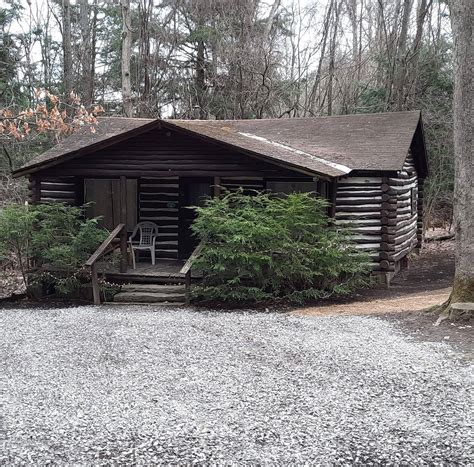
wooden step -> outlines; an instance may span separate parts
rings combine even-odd
[[[186,302],[185,285],[155,284],[132,283],[123,285],[120,292],[114,296],[114,303],[138,303],[142,304],[147,303],[159,304],[180,303]]]
[[[186,302],[117,302],[113,301],[111,302],[104,302],[104,305],[123,306],[156,306],[177,307],[186,306]]]
[[[175,302],[185,302],[185,294],[171,293],[147,292],[121,292],[114,296],[114,302],[143,303],[152,303]]]
[[[130,292],[149,293],[162,293],[181,294],[185,294],[185,289],[184,285],[164,284],[158,284],[136,283],[132,283],[128,284],[124,284],[121,288],[121,293],[125,292],[130,293]]]
[[[158,285],[167,284],[184,284],[185,280],[184,275],[178,276],[169,276],[169,275],[161,277],[157,276],[143,276],[136,274],[126,274],[128,273],[119,274],[107,273],[106,278],[111,282],[119,284],[126,284],[130,283],[139,284],[154,284]]]

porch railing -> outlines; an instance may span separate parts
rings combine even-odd
[[[122,223],[117,225],[109,235],[89,258],[84,265],[91,268],[91,278],[94,304],[99,306],[101,302],[100,295],[100,289],[98,279],[97,263],[103,256],[120,247],[121,251],[121,272],[126,272],[122,269],[126,269],[127,261],[127,247],[126,240],[127,242],[125,224]],[[118,237],[120,238],[120,242],[114,242]]]
[[[201,252],[204,246],[204,242],[201,242],[194,250],[191,255],[181,269],[180,273],[185,275],[185,290],[186,304],[190,304],[191,280],[191,274],[192,266],[194,262]]]

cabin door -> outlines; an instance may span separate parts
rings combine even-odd
[[[211,188],[213,180],[209,178],[194,178],[182,177],[179,182],[180,188],[179,228],[178,237],[178,254],[179,258],[186,259],[190,256],[198,244],[198,239],[192,233],[191,226],[196,217],[195,210],[190,206],[202,206],[204,202],[212,193]]]

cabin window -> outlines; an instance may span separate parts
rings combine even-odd
[[[316,191],[316,183],[313,181],[305,182],[307,181],[267,181],[267,190],[271,191],[275,193],[285,193],[283,194],[297,193],[312,192]]]
[[[100,224],[107,229],[111,230],[117,226],[120,222],[120,180],[116,179],[84,179],[84,197],[85,203],[91,203],[86,212],[87,217],[101,217]],[[137,179],[127,179],[127,192],[126,196],[127,208],[127,223],[126,221],[127,230],[132,231],[137,222]]]

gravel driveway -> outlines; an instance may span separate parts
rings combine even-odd
[[[278,314],[197,312],[177,309],[103,308],[82,307],[50,310],[0,310],[2,333],[2,378],[6,387],[3,424],[6,441],[0,461],[5,465],[54,463],[71,464],[224,463],[253,463],[282,464],[303,462],[353,464],[473,464],[472,368],[462,362],[448,344],[423,343],[406,336],[391,323],[373,317],[307,317]]]

